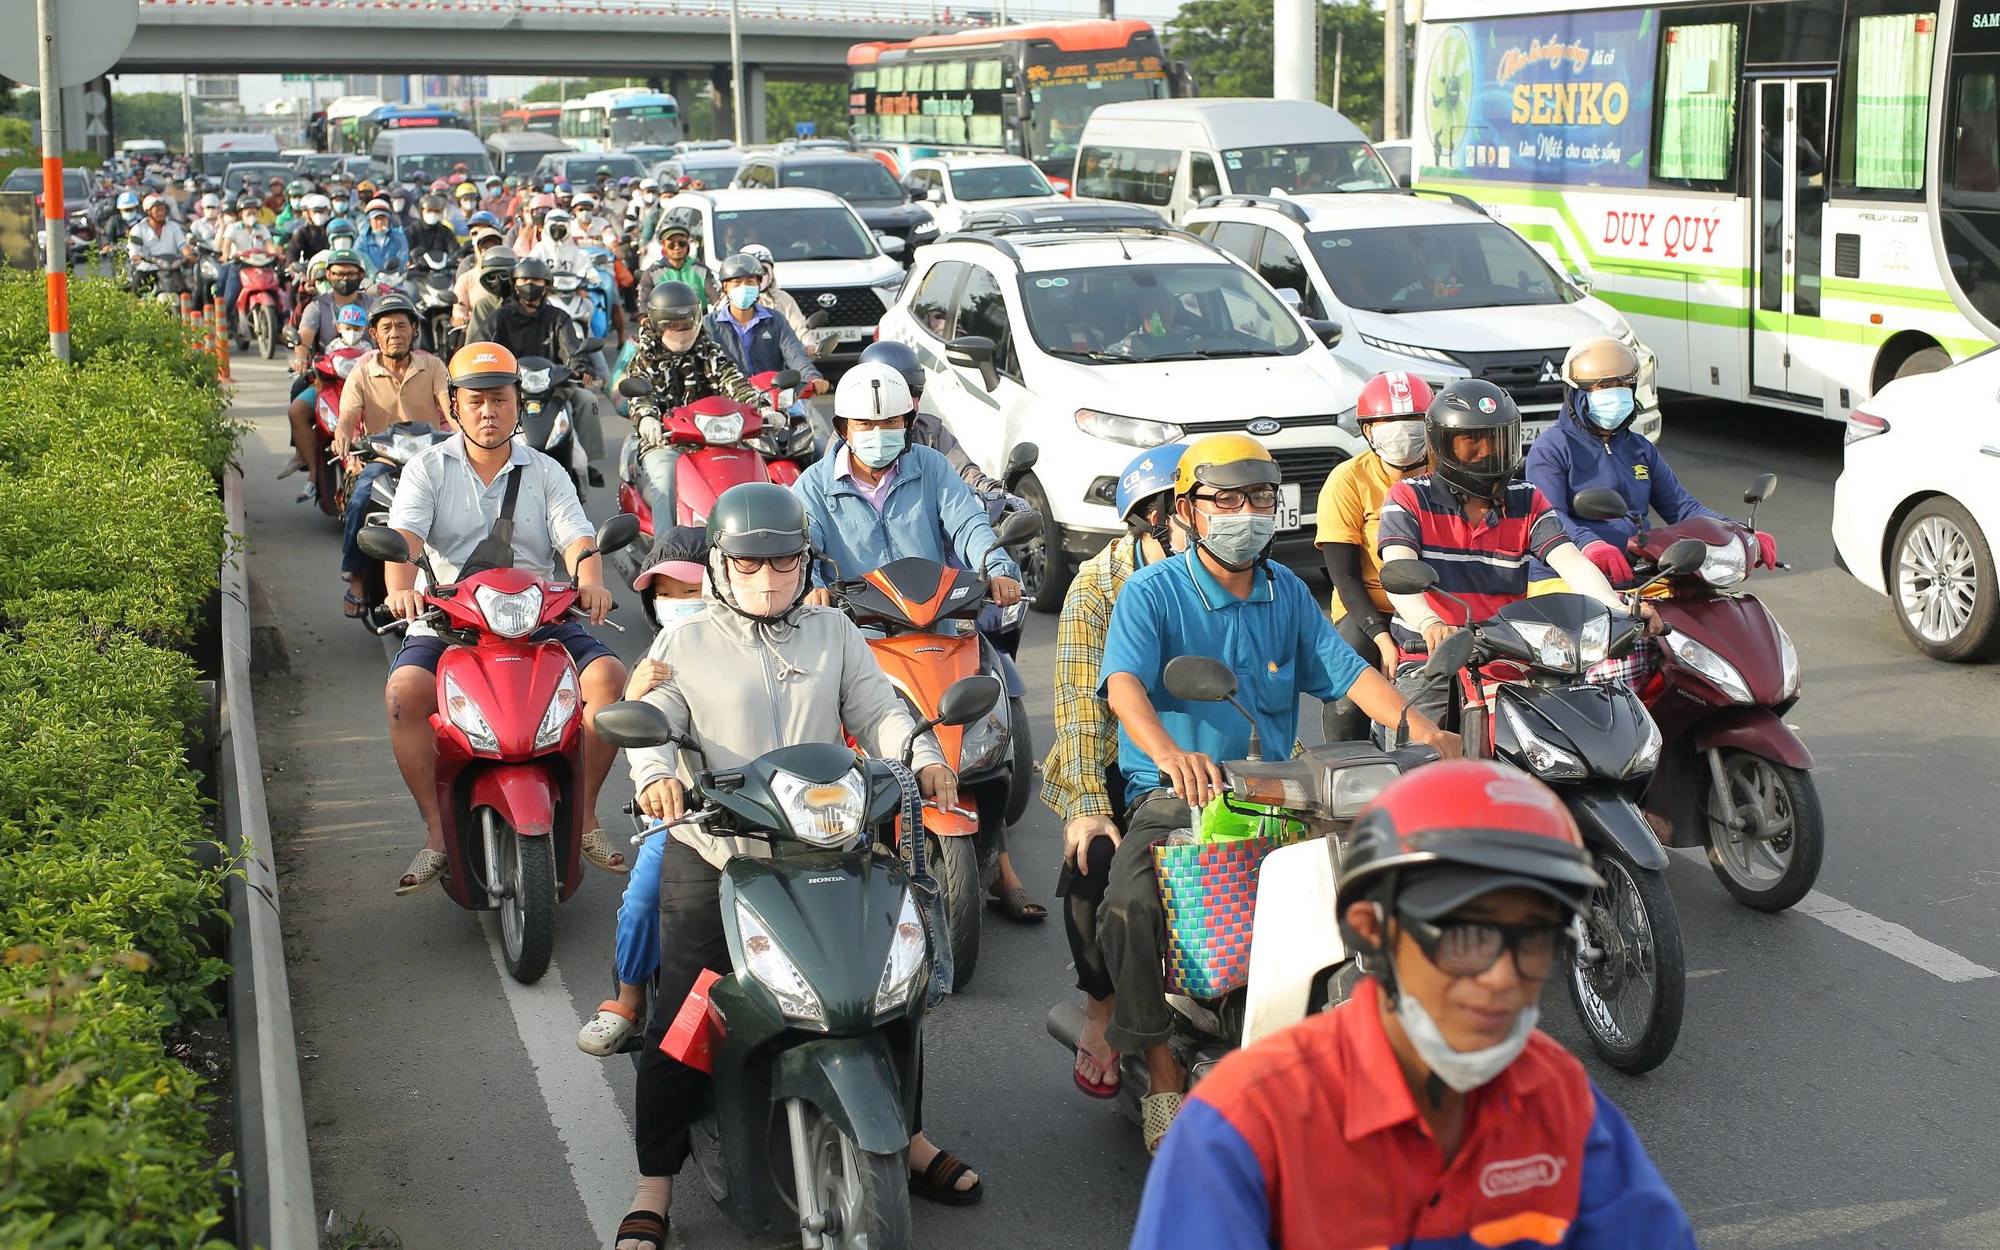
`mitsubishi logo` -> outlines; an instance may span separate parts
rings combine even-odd
[[[828,291],[820,294],[816,299],[819,306],[826,309],[832,309],[837,305],[839,298],[837,293]]]
[[[1538,382],[1542,384],[1558,383],[1562,380],[1559,367],[1552,358],[1545,356],[1541,364],[1541,372]]]

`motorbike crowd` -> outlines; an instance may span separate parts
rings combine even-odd
[[[1692,1246],[1691,1226],[1623,1114],[1536,1024],[1542,986],[1560,978],[1598,1055],[1626,1073],[1663,1063],[1680,1031],[1684,969],[1664,846],[1704,846],[1721,883],[1746,906],[1778,911],[1810,890],[1821,852],[1809,757],[1781,720],[1800,692],[1796,650],[1740,582],[1780,563],[1753,510],[1775,482],[1753,483],[1744,522],[1704,507],[1632,425],[1639,360],[1616,338],[1579,342],[1563,361],[1564,414],[1528,448],[1514,401],[1494,384],[1382,374],[1364,386],[1354,416],[1370,450],[1337,466],[1319,493],[1318,538],[1332,599],[1270,556],[1282,474],[1258,439],[1223,433],[1140,452],[1117,481],[1120,533],[1077,568],[1057,623],[1054,748],[1037,759],[1015,660],[1025,607],[1019,562],[1042,527],[1007,487],[1035,462],[1025,443],[990,477],[921,406],[924,371],[906,344],[877,342],[833,386],[766,249],[709,261],[651,181],[533,188],[453,174],[423,186],[291,182],[236,201],[121,192],[133,273],[195,273],[244,340],[263,342],[259,272],[288,274],[272,302],[293,355],[291,473],[343,528],[344,611],[394,646],[385,698],[392,750],[426,827],[397,895],[440,885],[461,908],[498,911],[507,972],[532,982],[552,958],[552,912],[592,868],[626,878],[613,949],[616,987],[577,1036],[587,1056],[635,1056],[637,1188],[614,1250],[666,1246],[672,1178],[683,1170],[747,1229],[835,1247],[908,1245],[911,1197],[964,1206],[984,1197],[980,1174],[923,1134],[924,1017],[974,975],[982,911],[1025,925],[1048,917],[1009,855],[1006,832],[1037,794],[1063,823],[1057,898],[1081,997],[1049,1014],[1081,1095],[1118,1104],[1154,1155],[1133,1246]],[[629,589],[654,638],[631,671],[592,633]],[[632,773],[634,837],[613,838],[597,807],[621,749]],[[583,505],[614,474],[619,512],[594,529]],[[1300,696],[1322,702],[1324,744],[1302,745]],[[830,430],[806,401],[831,391]]]

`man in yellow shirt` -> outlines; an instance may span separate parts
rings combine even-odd
[[[1398,652],[1387,627],[1394,609],[1380,583],[1377,532],[1384,502],[1394,482],[1425,471],[1428,461],[1424,417],[1433,395],[1425,381],[1403,372],[1379,373],[1362,388],[1357,404],[1357,422],[1371,449],[1334,467],[1318,497],[1316,545],[1321,549],[1335,591],[1329,607],[1342,638],[1364,656],[1375,658],[1385,675],[1394,679]],[[1364,736],[1369,719],[1346,698],[1323,706],[1323,727],[1326,741],[1356,740]]]

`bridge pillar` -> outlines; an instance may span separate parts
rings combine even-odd
[[[746,64],[744,68],[745,112],[745,142],[755,144],[767,142],[766,132],[767,128],[766,73],[763,66]]]
[[[732,69],[726,63],[715,66],[710,72],[711,124],[710,139],[734,140],[734,106],[731,91]]]

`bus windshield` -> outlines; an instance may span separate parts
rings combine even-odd
[[[1368,144],[1357,142],[1320,142],[1225,150],[1222,155],[1231,191],[1251,194],[1377,191],[1396,189],[1394,178]]]
[[[961,201],[978,201],[1008,198],[1022,198],[1055,195],[1054,191],[1039,169],[1028,164],[981,166],[950,171],[949,175],[954,196]]]
[[[682,139],[682,128],[677,109],[673,104],[659,103],[626,107],[614,106],[610,114],[610,143],[619,148],[648,143],[669,145]]]
[[[719,255],[731,255],[756,242],[770,249],[777,261],[868,259],[877,253],[874,240],[849,210],[839,207],[721,211],[715,214],[715,234]]]
[[[1036,342],[1050,354],[1092,364],[1211,359],[1298,354],[1308,342],[1296,319],[1257,276],[1228,264],[1165,264],[1033,273],[1022,281],[1028,323]]]
[[[1148,79],[1132,78],[1054,83],[1031,88],[1029,93],[1031,101],[1029,139],[1033,150],[1026,155],[1039,161],[1073,157],[1085,123],[1095,108],[1107,103],[1164,98],[1168,95],[1167,80],[1163,76]]]
[[[1390,227],[1309,234],[1313,256],[1343,305],[1369,312],[1404,313],[1479,307],[1560,304],[1576,298],[1531,246],[1505,225],[1487,222],[1456,225]]]

